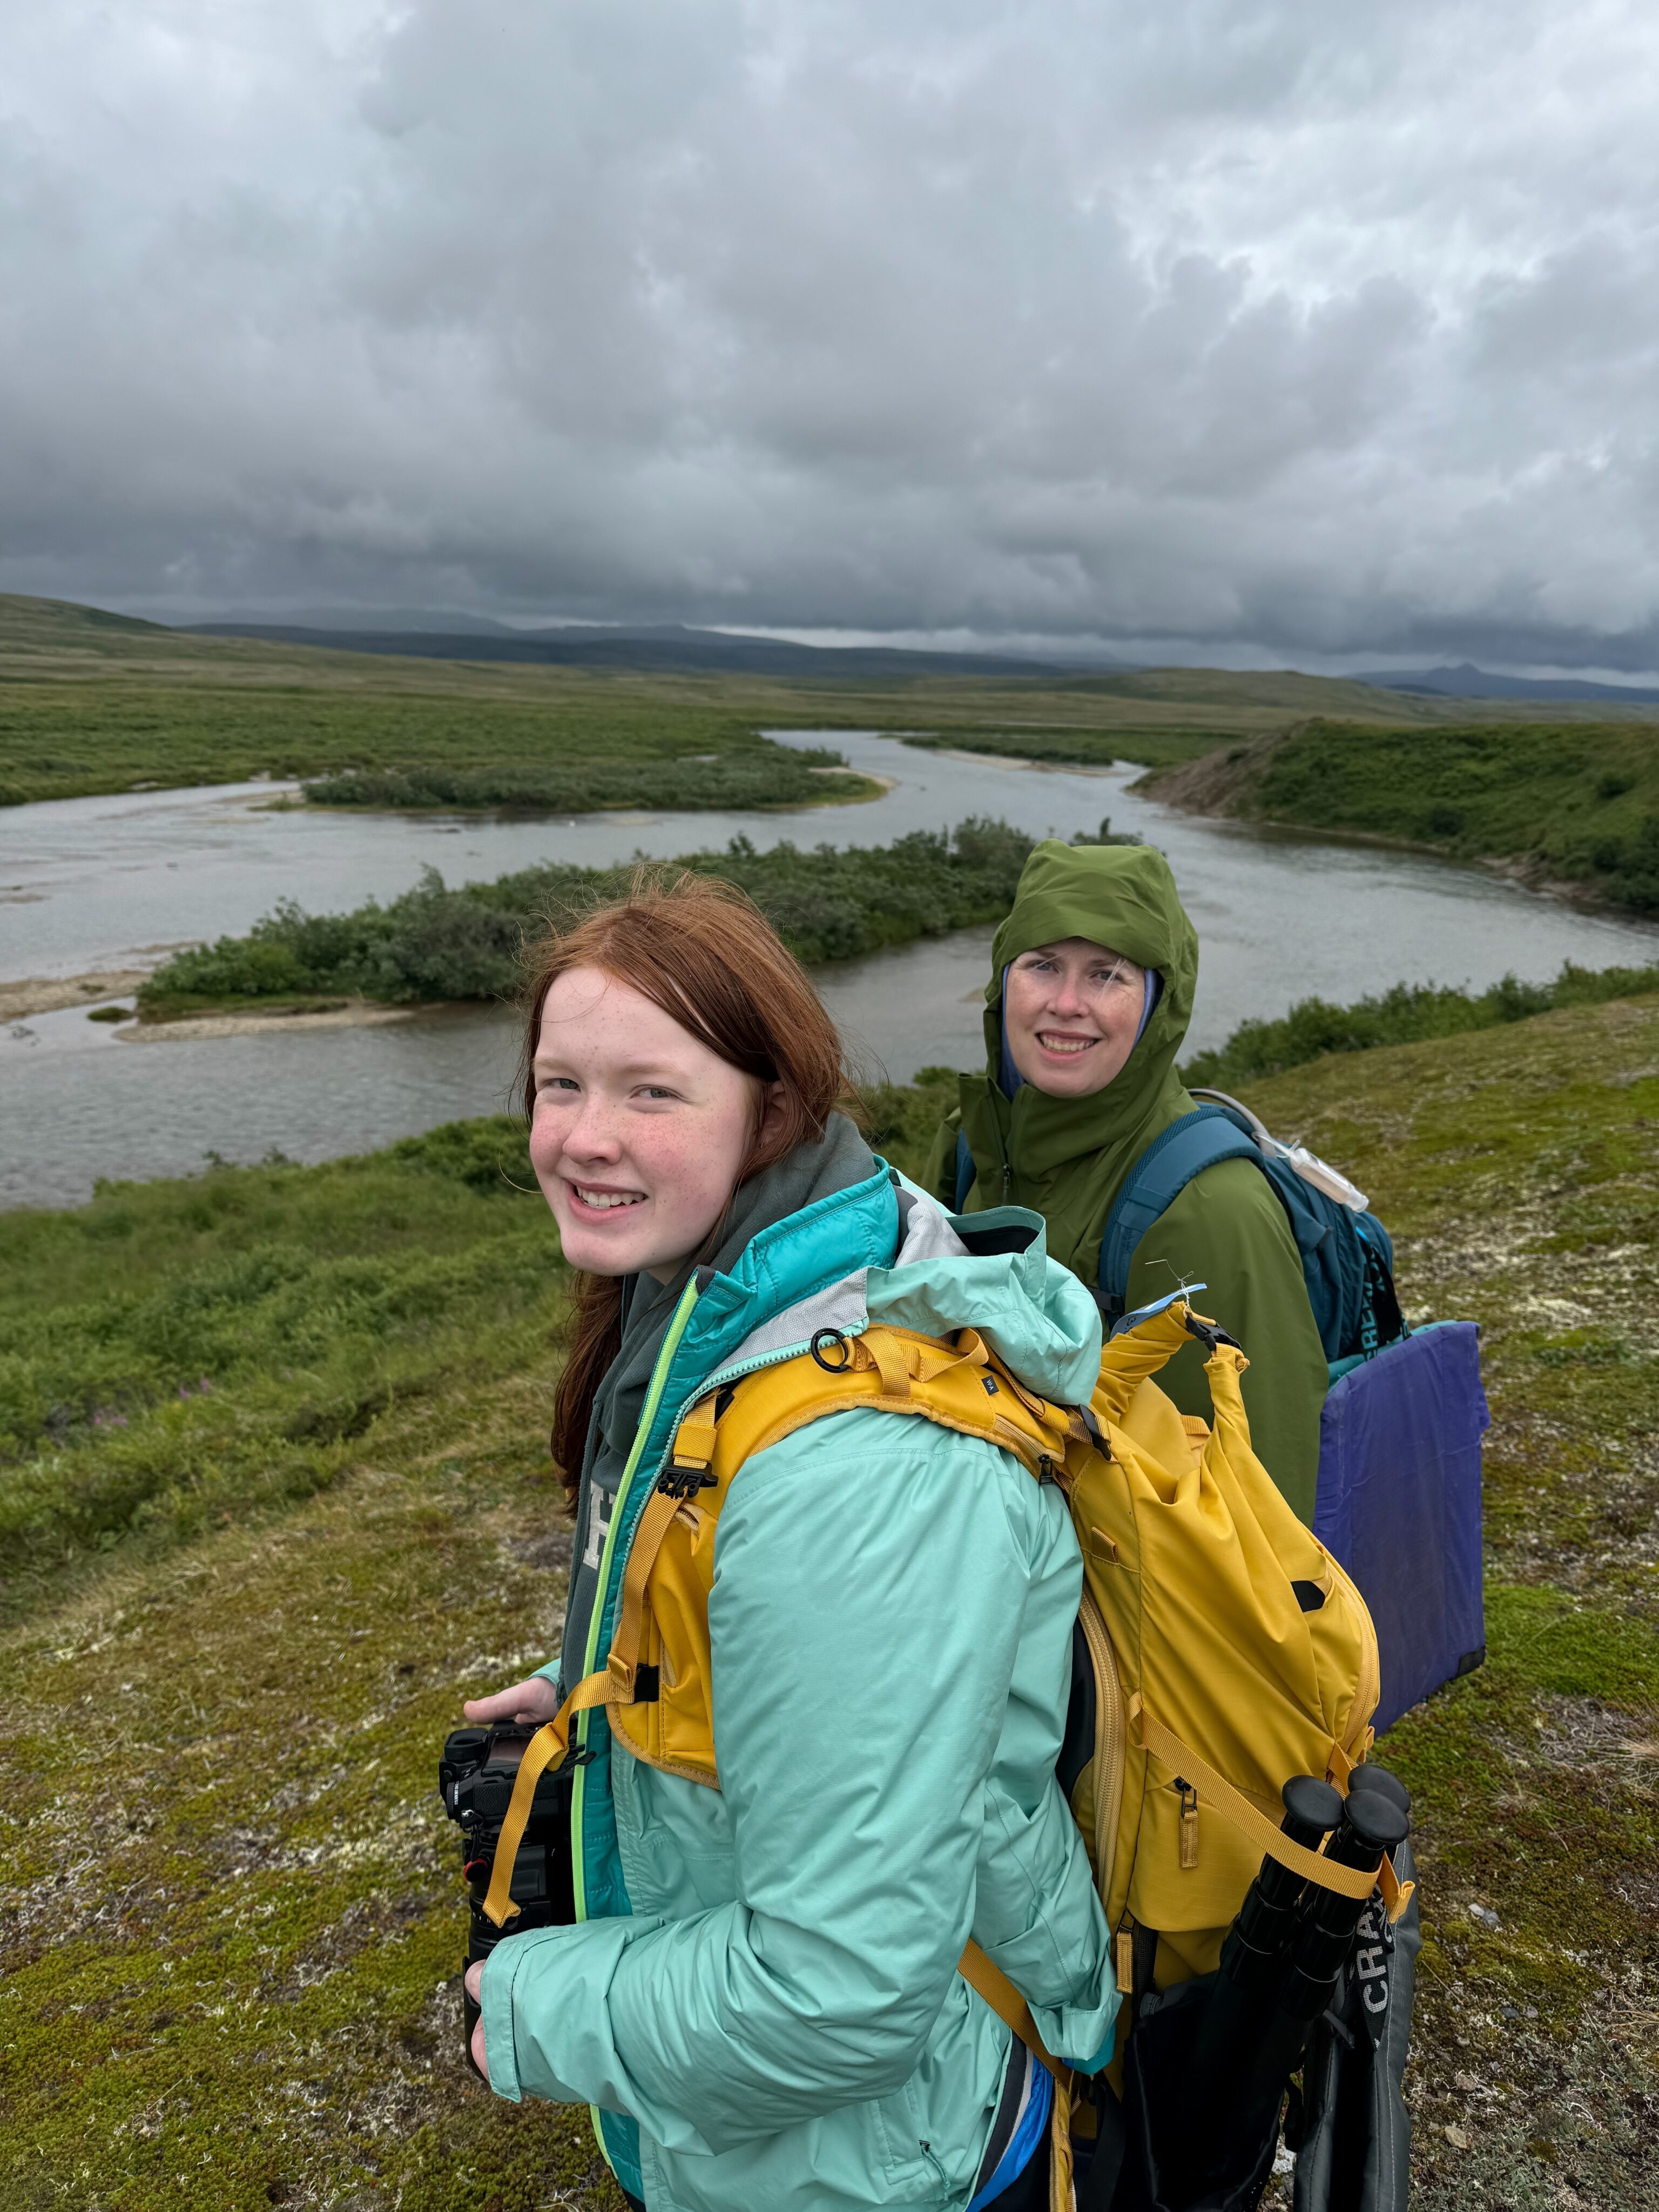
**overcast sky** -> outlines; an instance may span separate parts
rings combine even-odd
[[[1659,9],[1620,0],[0,0],[0,586],[161,612],[242,605],[445,605],[507,614],[1121,641],[1145,657],[1439,659],[1650,672],[1659,658]]]

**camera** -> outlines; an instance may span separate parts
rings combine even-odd
[[[470,1927],[463,1971],[486,1957],[502,1936],[574,1922],[570,1829],[572,1780],[576,1768],[592,1755],[574,1750],[560,1765],[538,1777],[530,1814],[514,1863],[510,1893],[520,1911],[501,1929],[485,1917],[483,1905],[492,1875],[495,1852],[526,1747],[538,1732],[539,1723],[513,1722],[459,1729],[448,1735],[439,1765],[439,1787],[446,1811],[459,1829],[459,1849],[469,1898]],[[471,2045],[480,2008],[464,1991],[464,2042],[469,2064],[474,2066]]]

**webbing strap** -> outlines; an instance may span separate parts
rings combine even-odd
[[[621,1702],[631,1702],[641,1644],[647,1583],[666,1532],[679,1510],[681,1500],[659,1488],[653,1492],[639,1517],[624,1579],[622,1604],[608,1661],[608,1672]]]
[[[1139,1691],[1129,1699],[1128,1721],[1132,1739],[1194,1786],[1200,1799],[1248,1836],[1265,1855],[1322,1887],[1356,1899],[1367,1899],[1380,1882],[1378,1871],[1343,1866],[1292,1841],[1255,1804],[1147,1711]]]
[[[576,1713],[606,1704],[611,1686],[608,1674],[597,1673],[584,1679],[567,1698],[555,1718],[544,1725],[526,1746],[495,1853],[490,1881],[483,1910],[493,1924],[500,1929],[520,1911],[510,1894],[513,1869],[539,1778],[547,1767],[567,1753],[570,1723]]]
[[[911,1372],[902,1342],[886,1330],[871,1329],[863,1340],[864,1347],[869,1353],[878,1373],[882,1395],[887,1398],[907,1399],[911,1394]]]
[[[713,1461],[718,1430],[713,1395],[702,1401],[681,1422],[674,1437],[671,1459],[674,1467],[689,1466],[705,1470]]]
[[[1024,2045],[1052,2075],[1059,2076],[1062,2070],[1059,2063],[1049,2054],[1037,2033],[1029,2003],[1012,1982],[973,1940],[969,1941],[959,1961],[957,1971],[975,1991]]]
[[[1391,1857],[1385,1854],[1378,1878],[1377,1886],[1381,1893],[1389,1923],[1395,1924],[1406,1911],[1415,1891],[1416,1884],[1413,1881],[1401,1881],[1394,1867]]]
[[[1384,1855],[1377,1884],[1381,1892],[1390,1925],[1397,1923],[1408,1905],[1416,1888],[1415,1881],[1401,1882],[1389,1856]],[[1352,1778],[1358,1763],[1351,1759],[1340,1745],[1332,1742],[1327,1769],[1334,1784],[1346,1796]],[[1371,1733],[1367,1731],[1368,1744]]]

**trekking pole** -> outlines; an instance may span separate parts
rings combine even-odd
[[[1257,1995],[1272,1988],[1276,1981],[1278,1965],[1296,1931],[1296,1910],[1304,1887],[1304,1878],[1270,1856],[1266,1856],[1223,1945],[1220,1964],[1221,1978],[1230,1986]],[[1340,1826],[1344,1800],[1331,1784],[1311,1776],[1299,1776],[1285,1784],[1281,1795],[1285,1814],[1280,1827],[1289,1840],[1316,1851],[1328,1832]]]
[[[1282,2096],[1285,2081],[1300,2062],[1310,2030],[1335,1995],[1369,1898],[1352,1898],[1310,1882],[1304,1892],[1279,1987],[1276,2009],[1263,2027],[1251,2065],[1245,2110],[1257,2112]],[[1405,1841],[1410,1819],[1387,1791],[1368,1787],[1348,1794],[1339,1827],[1330,1838],[1324,1855],[1340,1865],[1380,1872],[1382,1856]]]
[[[1186,2166],[1194,2183],[1224,2168],[1239,2148],[1253,2077],[1252,2057],[1285,1971],[1285,1954],[1297,1931],[1297,1910],[1304,1886],[1303,1876],[1266,1856],[1223,1944],[1218,1971],[1195,2039],[1190,2069],[1189,2131],[1184,2154],[1174,2149],[1170,2164]],[[1297,1845],[1314,1851],[1342,1820],[1343,1799],[1328,1783],[1311,1776],[1297,1776],[1284,1784],[1282,1833]]]
[[[1348,1778],[1348,1792],[1372,1790],[1386,1796],[1409,1817],[1412,1802],[1410,1791],[1400,1778],[1389,1771],[1366,1762],[1353,1769]]]
[[[1395,1942],[1380,1893],[1374,1892],[1358,1923],[1352,1954],[1352,1978],[1338,2001],[1352,2039],[1340,2044],[1320,2087],[1329,2106],[1324,2125],[1332,2204],[1360,2203],[1366,2162],[1380,2130],[1390,2125],[1383,2112],[1390,2086],[1389,2063],[1382,2051],[1396,2000],[1391,1961]],[[1347,1780],[1350,1795],[1382,1796],[1409,1816],[1411,1795],[1396,1776],[1367,1763],[1354,1770]]]

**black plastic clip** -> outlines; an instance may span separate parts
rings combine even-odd
[[[1219,1345],[1242,1350],[1237,1339],[1218,1325],[1206,1322],[1194,1315],[1189,1307],[1184,1310],[1184,1325],[1188,1334],[1204,1345],[1207,1352],[1212,1355]]]
[[[813,1359],[824,1371],[834,1374],[846,1372],[852,1364],[852,1347],[845,1334],[833,1328],[824,1328],[817,1331],[810,1340],[809,1350]],[[842,1354],[839,1361],[834,1362],[826,1358],[820,1346],[838,1346]]]
[[[710,1472],[695,1466],[674,1463],[663,1472],[656,1486],[663,1494],[684,1501],[691,1498],[703,1489],[717,1486],[718,1479]]]

